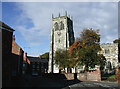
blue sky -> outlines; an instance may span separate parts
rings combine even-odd
[[[51,20],[52,14],[53,13],[55,18],[56,17],[57,17],[60,12],[61,15],[65,15],[65,11],[67,11],[69,15],[73,17],[73,23],[74,27],[73,27],[75,35],[75,37],[78,37],[80,32],[85,28],[87,28],[100,29],[101,41],[101,43],[110,43],[117,38],[118,38],[118,9],[117,2],[73,2],[62,2],[36,2],[2,2],[2,21],[7,24],[15,30],[14,35],[15,33],[16,38],[16,42],[27,52],[28,52],[28,55],[37,56],[40,54],[47,52],[49,52],[50,44],[49,46],[50,40],[50,33],[52,22],[52,18]]]

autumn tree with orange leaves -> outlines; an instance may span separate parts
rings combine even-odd
[[[89,29],[85,29],[80,33],[80,37],[76,39],[76,41],[67,49],[69,50],[62,50],[60,49],[56,51],[54,59],[55,64],[57,64],[58,65],[60,70],[67,68],[73,68],[79,65],[81,65],[85,66],[85,69],[83,70],[88,71],[90,66],[90,68],[94,68],[96,64],[97,65],[100,65],[102,69],[104,67],[106,59],[105,58],[102,54],[98,54],[99,51],[101,50],[100,45],[100,35],[98,30]]]
[[[85,66],[85,69],[84,70],[88,71],[90,66],[91,69],[92,68],[96,67],[94,66],[96,65],[100,65],[102,69],[102,67],[105,65],[105,58],[102,54],[98,54],[98,52],[101,50],[100,45],[100,38],[99,31],[97,30],[93,30],[92,28],[90,29],[85,29],[80,33],[80,37],[76,39],[76,40],[73,45],[72,45],[69,47],[68,52],[73,64],[72,66],[76,66],[76,64],[83,65]]]

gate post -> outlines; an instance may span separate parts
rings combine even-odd
[[[120,84],[120,67],[117,67],[116,69],[116,73],[117,83]]]

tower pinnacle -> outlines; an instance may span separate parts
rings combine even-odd
[[[60,18],[60,14],[59,12],[59,16]]]
[[[54,18],[53,12],[52,14],[52,18]]]
[[[65,11],[65,16],[67,16],[67,11]]]

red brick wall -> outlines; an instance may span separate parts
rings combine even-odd
[[[69,80],[73,80],[74,78],[74,73],[66,73],[64,74],[67,79]]]
[[[77,73],[77,79],[81,80],[82,81],[101,81],[101,73],[99,69],[97,69],[97,70],[83,73]],[[74,73],[66,73],[64,74],[68,80],[73,80],[74,78]]]
[[[12,42],[12,53],[18,55],[20,55],[20,50],[21,48],[15,41],[14,39]]]
[[[87,72],[87,80],[90,81],[88,80],[93,81],[101,81],[101,73],[99,69],[98,69],[95,71]]]
[[[86,81],[87,79],[87,72],[85,73],[79,73],[77,74],[77,78],[82,81]]]
[[[24,51],[22,49],[15,41],[15,37],[13,35],[12,40],[12,61],[11,59],[12,65],[12,71],[16,71],[17,74],[21,74],[22,72],[22,67],[23,59],[23,55]]]
[[[120,85],[120,68],[116,68],[116,75],[117,81]]]

